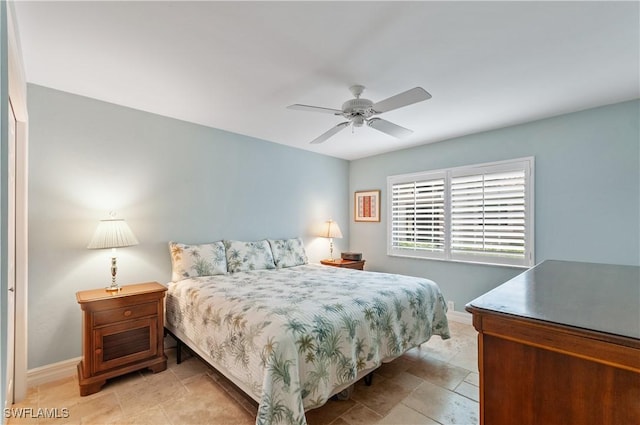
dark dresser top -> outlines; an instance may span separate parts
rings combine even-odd
[[[548,260],[528,270],[467,304],[467,310],[480,309],[591,330],[640,339],[640,267],[563,261]]]

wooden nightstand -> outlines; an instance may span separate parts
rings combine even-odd
[[[156,282],[123,286],[119,292],[107,292],[104,288],[77,292],[76,297],[83,311],[83,359],[78,365],[78,372],[80,395],[85,396],[99,391],[107,379],[148,367],[154,373],[165,370],[167,366],[167,359],[164,353],[164,342],[163,335],[164,305],[163,301],[167,288]]]
[[[321,264],[331,266],[344,268],[348,268],[360,270],[364,269],[365,260],[355,261],[351,260],[337,259],[332,260],[326,259],[325,260],[321,260]]]

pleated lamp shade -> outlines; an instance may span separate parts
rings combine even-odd
[[[324,225],[319,236],[326,238],[342,238],[343,236],[339,227],[337,223],[332,220],[328,220]]]
[[[101,220],[87,248],[92,249],[100,249],[125,247],[135,245],[139,243],[132,231],[123,219],[108,219],[104,220]]]

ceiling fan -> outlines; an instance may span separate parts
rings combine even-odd
[[[376,115],[426,100],[432,97],[427,91],[420,87],[416,87],[388,98],[376,103],[360,97],[366,87],[360,85],[354,85],[349,88],[355,98],[347,101],[343,104],[341,110],[321,107],[298,104],[291,105],[286,108],[290,109],[326,113],[342,116],[348,120],[337,125],[310,142],[312,144],[322,143],[351,124],[355,127],[361,127],[365,122],[368,126],[397,138],[405,137],[413,133],[413,131],[377,117]]]

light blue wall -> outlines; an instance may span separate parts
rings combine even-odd
[[[350,190],[382,189],[382,218],[380,223],[350,223],[350,250],[363,252],[368,269],[428,277],[440,284],[446,298],[455,302],[456,310],[462,310],[467,302],[520,273],[523,269],[390,257],[386,255],[387,215],[386,176],[529,156],[535,156],[535,262],[551,259],[634,265],[640,265],[640,138],[639,123],[640,101],[631,101],[482,133],[353,161],[350,166]]]
[[[80,355],[81,317],[74,293],[108,284],[109,253],[85,249],[99,219],[113,208],[128,221],[142,244],[119,251],[119,279],[121,283],[154,280],[166,283],[171,273],[166,241],[203,242],[225,238],[246,239],[303,236],[312,262],[328,255],[326,241],[312,236],[312,227],[330,216],[340,223],[346,238],[336,241],[336,250],[363,251],[368,269],[428,277],[436,281],[460,311],[465,303],[519,273],[523,269],[387,257],[386,252],[386,177],[390,175],[535,155],[536,262],[549,258],[640,265],[640,194],[639,101],[618,104],[349,162],[243,136],[138,111],[29,84],[30,148],[29,224],[30,228],[29,369]],[[352,194],[354,190],[382,189],[382,221],[378,223],[354,223]]]
[[[7,42],[8,38],[7,27],[7,5],[5,1],[0,1],[0,216],[2,220],[0,224],[0,341],[0,407],[4,408],[6,397],[6,381],[7,313],[7,278],[6,274],[7,266],[7,194],[8,134],[8,69]],[[6,422],[2,418],[2,423]]]
[[[76,291],[104,286],[110,281],[108,251],[85,249],[99,221],[113,208],[126,220],[140,241],[140,245],[118,250],[119,282],[127,283],[155,280],[165,283],[171,278],[167,241],[172,240],[193,243],[227,239],[254,240],[265,238],[303,237],[311,261],[316,262],[328,255],[328,241],[312,236],[312,227],[331,217],[345,228],[345,238],[335,241],[338,252],[348,247],[348,162],[248,137],[167,118],[29,84],[28,97],[30,124],[29,228],[29,369],[81,355],[81,312],[75,298]]]

